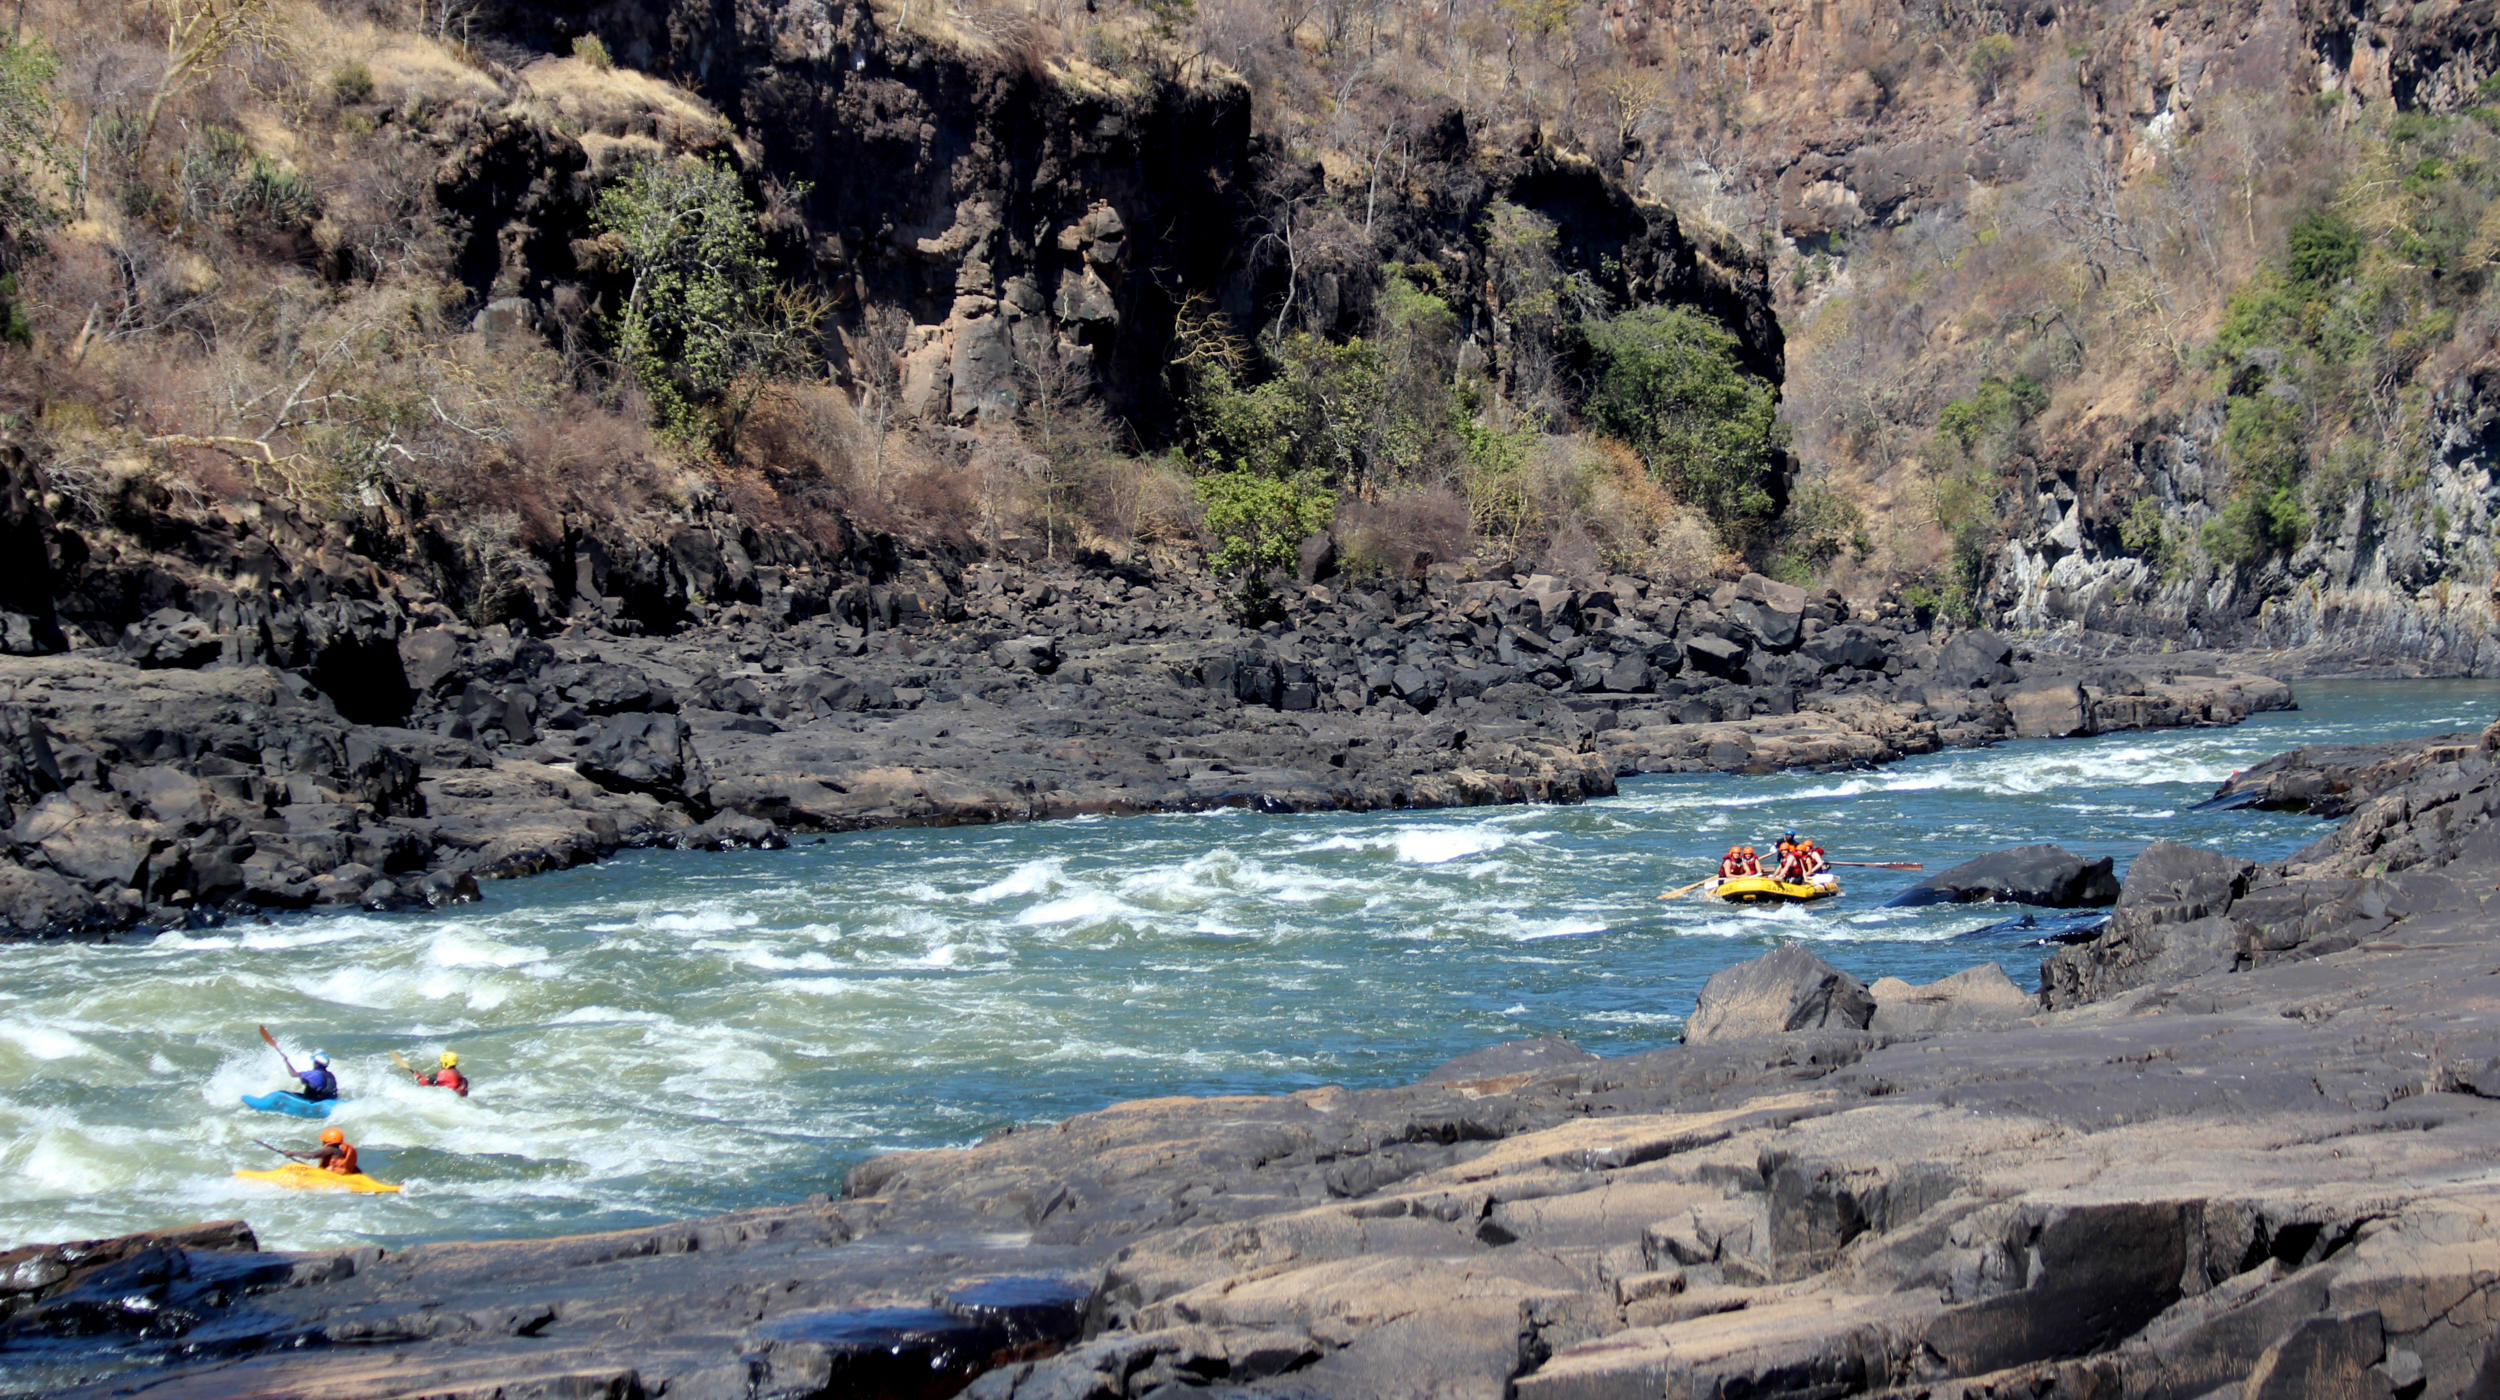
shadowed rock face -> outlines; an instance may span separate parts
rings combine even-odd
[[[887,1323],[910,1346],[980,1278],[1067,1278],[1090,1294],[1082,1331],[1001,1348],[966,1393],[981,1397],[1308,1396],[2466,1396],[2500,1380],[2493,1158],[2500,1141],[2500,948],[2490,936],[2500,869],[2471,763],[2446,763],[2373,800],[2379,825],[2334,833],[2285,869],[2172,846],[2139,857],[2112,925],[2127,937],[2072,949],[2063,1010],[2042,1014],[1990,968],[1920,988],[1878,983],[1868,1024],[1779,1031],[1805,1002],[1855,1005],[1846,976],[1788,948],[1735,971],[1730,985],[1790,989],[1774,1024],[1651,1054],[1596,1060],[1550,1040],[1480,1052],[1409,1088],[1135,1102],[956,1150],[883,1156],[854,1170],[841,1199],[608,1237],[301,1257],[291,1285],[249,1299],[271,1349],[137,1376],[88,1394],[373,1396],[905,1394],[884,1382],[840,1383],[824,1339]],[[2329,870],[2401,847],[2433,858],[2381,874]],[[2147,961],[2176,971],[2125,986]]]

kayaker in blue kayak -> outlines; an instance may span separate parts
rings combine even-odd
[[[315,1102],[334,1100],[339,1097],[339,1082],[329,1068],[329,1059],[325,1053],[316,1051],[311,1056],[307,1069],[293,1072],[303,1086],[301,1096]]]

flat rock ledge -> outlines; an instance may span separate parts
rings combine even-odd
[[[2044,996],[2016,994],[1985,967],[1920,989],[1885,980],[1852,996],[1795,953],[1738,978],[1760,1018],[1784,1027],[1804,1003],[1873,1011],[1606,1060],[1548,1040],[1482,1052],[1410,1087],[1128,1103],[955,1150],[886,1155],[806,1204],[603,1237],[291,1256],[289,1276],[198,1318],[191,1352],[71,1395],[818,1397],[948,1393],[1000,1400],[1229,1396],[1507,1397],[2462,1397],[2500,1387],[2500,948],[2498,727],[2360,803],[2347,823],[2281,867],[2161,846],[2137,860],[2105,938],[2057,951]],[[1053,1281],[1083,1294],[1075,1325],[962,1362],[932,1362],[975,1283]],[[16,1302],[5,1334],[16,1347],[53,1305],[39,1288]],[[920,1388],[860,1368],[911,1357]]]

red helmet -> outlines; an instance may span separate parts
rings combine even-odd
[[[324,1144],[333,1145],[344,1144],[344,1134],[339,1128],[329,1128],[322,1133],[320,1139]]]

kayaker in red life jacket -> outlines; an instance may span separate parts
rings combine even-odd
[[[353,1175],[359,1172],[357,1149],[346,1141],[341,1129],[329,1128],[321,1134],[321,1148],[314,1153],[288,1151],[283,1154],[293,1159],[309,1161],[322,1170],[341,1175]]]
[[[446,1051],[440,1055],[439,1069],[415,1073],[414,1078],[418,1085],[451,1089],[463,1098],[468,1097],[471,1083],[458,1070],[458,1056],[456,1052]]]

